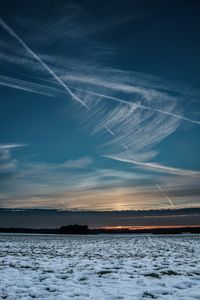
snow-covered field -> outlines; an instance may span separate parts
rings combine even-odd
[[[74,299],[143,299],[200,299],[200,235],[158,236],[145,235],[141,236],[127,235],[72,236],[42,235],[0,235],[0,299],[8,299],[12,300],[23,299]]]

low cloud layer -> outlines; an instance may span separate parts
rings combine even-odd
[[[91,228],[106,226],[168,226],[170,221],[170,226],[180,226],[199,225],[200,211],[198,208],[189,208],[191,209],[168,210],[131,211],[121,212],[117,211],[107,212],[70,211],[48,210],[32,209],[26,210],[0,209],[0,227],[43,228],[57,228],[64,225],[77,224],[87,225]]]

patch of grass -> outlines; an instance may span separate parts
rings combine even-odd
[[[60,278],[64,280],[70,277],[66,275],[61,275]]]
[[[56,288],[51,287],[47,287],[46,290],[50,292],[56,292]]]
[[[22,269],[31,269],[31,267],[27,265],[23,265],[19,267]]]
[[[200,275],[200,272],[196,271],[194,271],[193,274],[196,275]]]
[[[96,273],[100,276],[98,277],[100,277],[104,275],[112,273],[112,271],[108,270],[102,270]]]
[[[175,276],[180,275],[178,273],[172,270],[168,270],[166,271],[162,271],[161,273],[162,275]]]
[[[160,279],[160,275],[157,273],[151,272],[153,273],[148,273],[144,275],[150,277]]]
[[[148,298],[155,299],[158,298],[154,295],[146,291],[143,293],[143,297]]]
[[[48,269],[43,272],[45,273],[54,273],[54,271],[49,269]]]
[[[9,267],[14,268],[16,268],[16,264],[11,262],[9,263]]]
[[[78,281],[84,281],[88,279],[86,277],[82,277],[78,279],[80,280]]]

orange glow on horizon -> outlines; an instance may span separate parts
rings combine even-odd
[[[153,226],[124,226],[118,225],[116,226],[104,226],[99,228],[99,229],[112,230],[137,230],[150,229],[154,229],[165,228],[163,229],[172,228],[187,228],[200,227],[200,225],[171,225],[167,226],[163,225]]]

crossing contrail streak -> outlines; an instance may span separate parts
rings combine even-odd
[[[76,88],[72,86],[73,89],[82,91],[83,92],[87,94],[87,93],[92,95],[99,96],[105,99],[110,100],[131,106],[134,106],[141,109],[153,111],[163,114],[168,115],[175,118],[185,121],[190,122],[194,124],[200,125],[200,121],[194,120],[177,114],[167,111],[160,109],[155,108],[150,106],[143,105],[139,103],[135,102],[127,101],[123,99],[116,97],[103,94],[94,92],[91,91],[78,88]]]
[[[158,184],[155,184],[155,185],[166,199],[167,199],[173,208],[174,208],[174,206],[172,202],[168,196],[166,194],[161,188]]]
[[[148,106],[142,105],[140,105],[138,106],[144,109],[149,110],[151,109],[153,111],[164,114],[180,119],[186,121],[199,125],[200,125],[200,121],[198,121],[182,116],[178,115],[174,113],[169,112],[154,108],[152,108]]]
[[[0,25],[12,36],[26,49],[28,53],[40,63],[47,72],[51,74],[54,79],[69,93],[71,97],[80,103],[84,106],[89,110],[90,110],[89,106],[80,99],[64,82],[40,57],[33,51],[31,49],[21,38],[21,37],[12,30],[12,28],[5,23],[1,17],[0,20]],[[89,93],[93,94],[100,95],[105,98],[120,102],[126,104],[124,103],[131,105],[135,105],[139,108],[147,110],[150,110],[177,118],[186,121],[196,124],[200,125],[200,121],[198,121],[173,113],[147,106],[137,103],[129,102],[125,100],[115,97],[105,95],[91,92]],[[111,133],[109,129],[110,128],[105,128]],[[84,92],[88,92],[90,91],[86,91]]]
[[[21,39],[19,35],[14,32],[2,19],[1,17],[0,20],[0,25],[12,36],[22,45],[33,58],[39,62],[48,73],[50,73],[55,80],[71,95],[71,97],[80,103],[84,106],[89,110],[89,107],[78,97],[74,94],[68,86],[64,83],[62,79],[60,79],[54,71],[39,57],[36,53],[32,51],[28,45]]]
[[[104,125],[104,128],[113,136],[115,136],[114,132],[106,125]]]
[[[71,97],[80,103],[89,110],[90,110],[90,107],[79,98],[63,81],[39,56],[33,51],[30,48],[20,37],[20,36],[13,31],[12,28],[10,28],[0,17],[0,25],[12,36],[22,45],[31,56],[39,62],[48,73],[50,73],[55,80],[69,93]],[[104,127],[110,134],[114,136],[115,134],[105,125]]]

